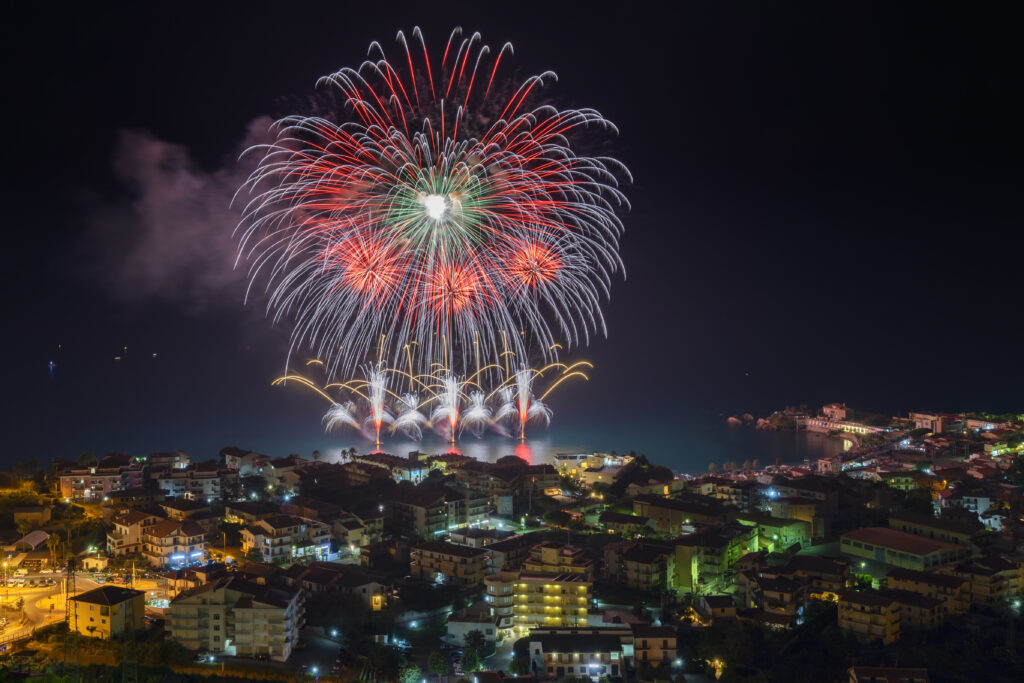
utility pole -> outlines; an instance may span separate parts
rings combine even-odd
[[[131,569],[126,572],[125,581],[129,596],[124,609],[124,626],[125,644],[122,663],[122,682],[127,683],[138,683],[138,668],[134,613],[134,560]],[[111,625],[113,620],[111,614]]]
[[[64,643],[64,657],[61,669],[66,680],[75,682],[79,681],[80,673],[78,647],[77,612],[72,605],[72,597],[76,594],[75,579],[75,568],[76,558],[69,554],[66,567],[65,588],[65,606],[66,610],[65,621],[67,628]],[[69,661],[74,660],[69,669]]]

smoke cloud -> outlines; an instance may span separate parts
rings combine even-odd
[[[210,171],[200,168],[185,147],[158,139],[147,131],[121,131],[112,157],[116,179],[127,192],[128,200],[103,207],[92,215],[86,237],[89,248],[101,250],[91,259],[93,275],[114,298],[129,303],[158,302],[177,306],[191,313],[241,306],[244,296],[246,271],[244,262],[235,268],[237,242],[233,236],[246,196],[231,206],[232,197],[259,159],[255,153],[239,160],[237,152],[220,168]],[[271,119],[262,116],[252,121],[238,153],[253,145],[271,141]]]

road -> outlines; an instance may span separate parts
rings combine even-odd
[[[65,616],[63,574],[32,574],[9,578],[7,584],[0,588],[5,604],[21,598],[23,602],[24,623],[19,623],[12,620],[4,631],[0,631],[0,639],[7,640],[24,635],[41,626],[63,620]],[[89,578],[76,577],[76,594],[91,590],[101,585]],[[53,586],[19,586],[10,583],[19,579],[39,581],[49,579],[56,581]]]

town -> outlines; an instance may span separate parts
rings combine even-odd
[[[489,463],[452,453],[361,454],[351,447],[329,461],[318,452],[277,458],[228,446],[215,458],[196,462],[185,452],[83,455],[75,461],[23,462],[0,476],[0,525],[4,531],[0,663],[11,672],[165,681],[164,675],[272,680],[449,681],[732,681],[791,680],[943,680],[943,676],[985,679],[989,670],[1014,678],[1023,671],[1015,636],[1024,588],[1024,415],[914,413],[898,418],[862,413],[835,402],[818,409],[788,408],[756,423],[762,429],[802,429],[845,441],[841,455],[807,463],[712,463],[704,473],[678,474],[637,453],[560,454],[549,463],[530,463],[512,454]]]

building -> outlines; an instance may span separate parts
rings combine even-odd
[[[701,595],[696,598],[694,602],[694,607],[699,614],[705,619],[710,621],[735,619],[737,616],[737,606],[732,596],[728,595]]]
[[[544,533],[533,533],[513,536],[509,538],[491,543],[487,546],[489,562],[488,569],[490,573],[498,572],[504,568],[513,569],[520,567],[534,546],[544,537]]]
[[[970,582],[971,605],[998,607],[1005,605],[1008,599],[1020,595],[1024,586],[1024,565],[1020,561],[1012,560],[996,555],[990,555],[967,562],[943,568],[941,572]]]
[[[410,558],[410,575],[440,583],[450,583],[467,587],[479,586],[487,574],[486,549],[477,548],[440,541],[423,541],[413,545]]]
[[[236,577],[225,577],[179,594],[170,604],[168,622],[171,638],[188,649],[251,657],[265,655],[276,661],[286,661],[297,643],[304,616],[302,594],[300,589],[268,584],[261,585]]]
[[[930,678],[926,669],[922,668],[887,667],[853,666],[847,672],[848,678],[846,683],[930,683]]]
[[[295,561],[304,559],[327,560],[330,553],[331,539],[331,528],[326,524],[313,520],[286,515],[277,516],[261,519],[243,528],[240,533],[243,554],[248,557],[251,553],[259,556],[259,561],[266,563],[290,564]]]
[[[937,413],[909,412],[909,419],[913,421],[916,429],[928,429],[931,433],[939,434],[944,431],[944,422],[948,417]]]
[[[819,499],[796,496],[787,496],[770,499],[770,513],[773,518],[799,520],[809,524],[813,538],[821,538],[828,535],[829,519],[818,514],[818,508],[822,503]]]
[[[883,592],[886,596],[896,600],[899,604],[900,634],[913,630],[935,630],[941,626],[945,618],[944,604],[942,600],[926,596],[916,592],[890,589]]]
[[[429,473],[431,466],[426,462],[420,460],[420,453],[413,451],[405,458],[379,452],[354,456],[352,462],[380,468],[386,471],[396,482],[405,481],[417,484],[423,481]]]
[[[587,625],[587,614],[593,587],[593,563],[582,556],[581,549],[545,542],[533,546],[521,570],[505,570],[487,576],[484,581],[486,592],[485,600],[501,629],[515,628],[521,632],[535,628],[578,627]]]
[[[726,587],[722,584],[738,559],[751,549],[756,540],[756,529],[739,524],[723,525],[704,525],[693,528],[692,532],[675,540],[675,550],[673,587],[682,594],[708,592],[716,592]]]
[[[622,637],[611,633],[595,633],[584,630],[573,630],[565,633],[553,633],[547,632],[531,635],[529,643],[530,660],[534,670],[540,672],[542,678],[559,679],[565,676],[621,677],[626,673]]]
[[[897,600],[874,591],[861,592],[848,590],[839,594],[838,607],[838,621],[840,629],[854,634],[870,641],[879,641],[887,645],[898,640],[900,633],[900,607]]]
[[[98,502],[104,501],[110,493],[127,489],[141,488],[143,484],[143,469],[136,465],[102,466],[109,458],[105,458],[98,466],[66,470],[60,477],[61,497],[75,501]]]
[[[944,564],[957,561],[968,556],[971,552],[967,548],[950,543],[938,541],[889,528],[874,527],[853,530],[841,535],[840,552],[851,556],[884,563],[892,566],[922,571],[935,569]]]
[[[639,535],[644,535],[653,530],[654,524],[648,519],[644,517],[616,512],[612,510],[606,510],[599,515],[598,522],[607,532],[620,535],[629,538]]]
[[[21,524],[28,524],[37,527],[47,524],[51,518],[51,508],[47,506],[38,505],[40,506],[21,506],[13,508],[13,520],[16,527]]]
[[[755,531],[755,535],[750,544],[750,550],[766,549],[770,552],[786,550],[795,546],[804,547],[810,544],[812,536],[812,525],[805,520],[776,517],[752,513],[738,515],[736,521],[743,526],[752,527]]]
[[[953,544],[966,548],[970,548],[972,539],[984,530],[981,524],[973,524],[947,519],[941,519],[922,514],[910,512],[897,513],[889,517],[889,527],[904,532],[931,539]]]
[[[199,469],[194,466],[184,469],[174,469],[161,472],[156,477],[157,488],[165,492],[167,497],[209,502],[221,500],[224,492],[221,472],[216,469]],[[232,469],[231,473],[237,478],[237,474]]]
[[[395,488],[389,495],[385,507],[387,514],[387,522],[397,531],[421,538],[432,539],[461,527],[479,525],[486,521],[490,508],[490,499],[487,495],[465,487],[437,486],[416,487],[405,484]]]
[[[637,543],[626,549],[621,556],[621,560],[625,586],[631,589],[651,593],[660,594],[673,586],[675,578],[675,548],[669,543]]]
[[[165,520],[142,528],[142,555],[153,567],[172,568],[204,563],[206,559],[206,530],[191,521]]]
[[[669,626],[654,626],[643,624],[631,624],[630,628],[633,638],[633,659],[638,669],[644,664],[654,667],[664,664],[671,665],[677,657],[677,637],[676,628]]]
[[[221,452],[226,466],[237,471],[239,477],[261,476],[265,467],[269,465],[271,458],[266,455],[248,451],[234,447],[225,447]]]
[[[667,498],[651,494],[642,494],[633,499],[633,514],[653,520],[655,530],[664,533],[679,534],[683,526],[700,522],[711,523],[724,521],[725,515],[721,501],[706,496],[692,495],[687,500]]]
[[[163,517],[139,510],[134,510],[114,519],[112,530],[107,533],[107,554],[116,557],[141,554],[143,547],[143,529],[154,525],[161,521],[165,521]]]
[[[98,588],[73,596],[69,600],[72,609],[71,622],[78,633],[91,637],[104,638],[119,637],[129,629],[136,631],[144,628],[145,592],[107,585]]]
[[[888,588],[914,592],[930,598],[939,599],[943,602],[945,616],[965,615],[971,603],[971,582],[967,579],[952,575],[933,572],[925,572],[899,568],[891,570],[885,579]]]
[[[853,418],[853,411],[844,404],[838,403],[833,403],[823,406],[821,412],[823,415],[831,420],[847,420]]]

